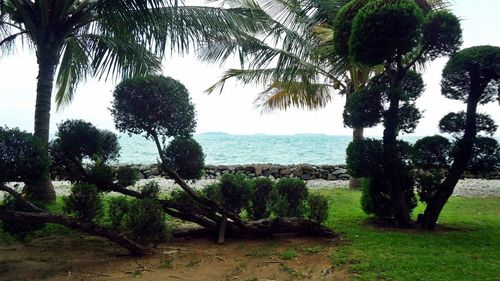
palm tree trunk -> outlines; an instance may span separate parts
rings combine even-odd
[[[357,178],[351,177],[349,183],[349,188],[352,189],[360,189],[361,187],[361,178]],[[361,139],[363,139],[363,136],[364,128],[360,127],[362,128],[353,128],[353,141]]]
[[[57,64],[57,55],[54,55],[53,52],[37,52],[39,70],[37,80],[37,92],[35,110],[34,135],[41,141],[45,148],[45,153],[48,153],[49,130],[50,124],[51,96],[52,94],[55,71]],[[55,202],[56,196],[55,191],[50,178],[42,177],[26,184],[23,192],[27,195],[27,197],[38,201],[47,202]],[[49,53],[49,55],[44,54]]]

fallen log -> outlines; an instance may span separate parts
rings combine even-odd
[[[255,238],[266,237],[271,237],[275,235],[292,234],[310,236],[317,236],[331,238],[339,237],[339,234],[322,225],[308,219],[293,217],[286,218],[266,219],[246,222],[243,229],[230,224],[230,221],[227,221],[225,237],[239,238],[242,237],[251,237]],[[219,227],[207,228],[192,228],[182,229],[173,232],[173,237],[197,237],[210,236],[217,237],[220,233]]]
[[[89,234],[106,238],[122,247],[128,249],[131,255],[138,256],[149,254],[154,252],[149,248],[135,242],[126,237],[125,235],[117,231],[93,224],[85,223],[73,218],[63,215],[46,212],[27,212],[8,210],[4,208],[0,208],[0,220],[12,220],[20,222],[33,223],[50,223],[57,224]]]

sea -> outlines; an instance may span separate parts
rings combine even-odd
[[[250,135],[235,135],[224,133],[198,133],[193,137],[200,143],[206,156],[205,163],[215,165],[228,165],[258,163],[289,164],[297,164],[306,163],[315,165],[328,164],[345,164],[346,148],[353,138],[349,136],[337,136],[317,134],[273,135],[260,134]],[[130,136],[126,135],[120,135],[119,140],[121,147],[121,155],[118,161],[121,164],[152,164],[158,161],[158,153],[153,141],[137,135]],[[421,137],[407,136],[401,138],[412,143]]]

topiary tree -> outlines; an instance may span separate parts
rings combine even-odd
[[[180,176],[187,179],[196,179],[200,177],[204,166],[204,156],[200,146],[191,136],[195,129],[196,124],[195,117],[195,110],[187,90],[182,83],[169,77],[159,76],[147,76],[122,81],[116,88],[113,94],[114,98],[111,109],[117,129],[128,134],[141,134],[155,142],[162,163],[161,167],[172,177]],[[166,138],[174,138],[169,146],[164,149]],[[170,174],[170,171],[175,171],[177,175]]]
[[[443,118],[439,125],[441,131],[454,134],[456,139],[454,147],[450,153],[451,166],[448,175],[443,179],[432,183],[432,192],[425,198],[427,205],[421,220],[421,227],[430,230],[434,229],[440,212],[453,192],[454,188],[463,173],[468,167],[472,170],[489,170],[500,166],[500,148],[496,140],[489,138],[477,137],[477,134],[482,132],[493,135],[497,127],[489,116],[477,113],[477,106],[500,99],[499,91],[500,81],[500,47],[488,46],[478,46],[465,49],[450,58],[443,71],[442,83],[442,94],[448,98],[462,101],[467,104],[467,112],[451,113]],[[434,151],[430,151],[430,155],[434,158],[442,158]]]
[[[286,209],[282,210],[285,212],[281,216],[288,217],[300,217],[304,212],[304,206],[306,201],[308,197],[308,190],[305,183],[302,179],[296,178],[281,178],[275,185],[275,190],[278,196],[278,202],[280,197],[284,198],[286,203]]]
[[[424,1],[402,0],[389,1],[383,0],[372,0],[362,5],[363,1],[356,1],[359,5],[357,11],[349,24],[350,17],[346,18],[340,25],[350,26],[350,33],[345,33],[348,37],[348,55],[354,62],[369,66],[382,66],[383,72],[372,79],[368,85],[370,93],[380,94],[382,105],[374,103],[374,107],[345,107],[349,115],[354,116],[366,124],[374,124],[381,115],[384,128],[382,154],[383,175],[386,179],[389,199],[395,212],[395,218],[399,226],[409,226],[411,222],[410,218],[411,210],[405,202],[405,192],[409,187],[405,187],[401,175],[408,174],[407,167],[401,165],[400,153],[397,143],[397,137],[400,132],[412,132],[421,116],[413,103],[423,90],[423,82],[419,75],[411,70],[418,64],[422,64],[437,57],[453,54],[457,51],[461,42],[461,31],[459,21],[455,16],[444,10],[434,10]],[[383,108],[381,114],[374,114],[378,109]],[[370,105],[370,101],[364,101],[360,104]],[[372,95],[367,97],[367,99],[375,99]]]
[[[263,219],[269,217],[270,213],[268,208],[268,204],[274,185],[273,181],[268,178],[256,178],[251,181],[252,189],[250,200],[250,206],[248,206],[247,210],[251,218],[255,220]]]
[[[119,175],[122,181],[125,180],[123,172],[117,173],[121,168],[117,171],[112,168],[109,163],[118,159],[120,149],[117,136],[112,132],[98,129],[90,123],[82,120],[67,120],[58,125],[58,130],[56,134],[56,138],[50,143],[49,150],[52,162],[51,170],[51,174],[60,178],[67,179],[73,182],[84,182],[93,184],[101,191],[106,190],[111,185]],[[127,185],[133,184],[137,178],[133,179],[133,174],[130,174],[127,180]]]
[[[380,219],[394,219],[397,213],[390,199],[390,195],[389,184],[383,171],[383,141],[369,138],[351,142],[347,148],[346,159],[349,173],[364,178],[362,185],[362,189],[361,206],[365,213],[374,215]],[[413,177],[411,174],[411,166],[408,165],[411,148],[410,144],[402,141],[398,141],[398,159],[400,159],[399,166],[400,167],[399,174],[402,183],[404,202],[405,206],[410,210],[416,207],[416,199],[413,190]]]

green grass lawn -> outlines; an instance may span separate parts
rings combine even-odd
[[[368,216],[360,209],[360,192],[342,189],[313,191],[327,196],[330,202],[330,215],[327,224],[342,235],[342,240],[336,243],[335,249],[330,255],[333,268],[347,270],[355,280],[482,280],[500,280],[500,198],[473,198],[453,197],[445,207],[439,223],[447,229],[431,233],[417,230],[402,231],[377,227],[367,223]],[[49,235],[54,232],[60,235],[71,235],[72,231],[60,226],[51,225],[34,234],[32,238]],[[0,245],[14,243],[13,239],[0,231]],[[53,211],[62,212],[62,199],[48,208]],[[424,206],[420,205],[415,211],[414,216],[423,211]],[[294,253],[283,253],[283,260]]]
[[[359,204],[360,192],[347,190],[322,190],[321,193],[329,197],[331,209],[328,225],[342,234],[345,240],[331,255],[333,266],[337,268],[346,268],[358,280],[500,280],[500,198],[473,198],[453,197],[445,207],[439,221],[440,224],[451,229],[432,233],[409,231],[396,231],[392,229],[382,229],[366,224],[367,217],[361,209]],[[420,205],[414,212],[414,216],[423,211],[424,206]]]

